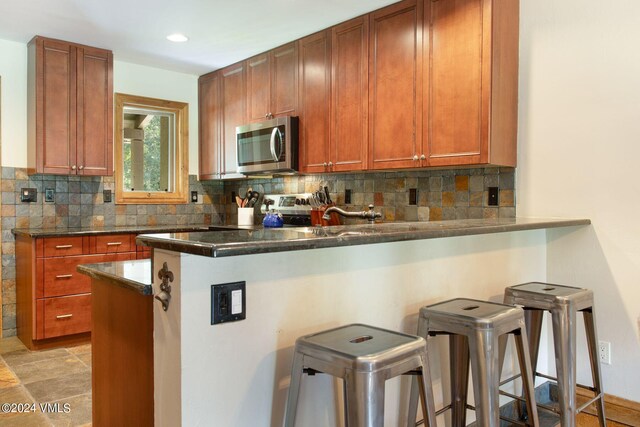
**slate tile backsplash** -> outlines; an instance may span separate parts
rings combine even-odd
[[[515,217],[515,168],[475,168],[471,169],[403,171],[391,172],[293,176],[225,182],[225,198],[229,199],[232,192],[241,195],[245,194],[248,187],[264,189],[265,194],[296,193],[307,193],[316,191],[321,187],[327,186],[334,202],[339,206],[344,206],[348,210],[358,211],[368,209],[368,204],[374,204],[377,211],[382,211],[384,221],[428,221],[460,219],[505,218]],[[237,205],[227,202],[225,216],[227,224],[234,224],[237,220]],[[489,206],[488,201],[488,187],[499,187],[498,206]],[[417,189],[417,205],[409,205],[409,191],[413,188]],[[351,204],[345,204],[345,189],[351,190]],[[347,223],[358,223],[362,220],[342,218]]]
[[[215,181],[199,182],[195,175],[189,176],[189,189],[203,195],[203,204],[192,203],[176,205],[116,205],[112,202],[103,203],[103,189],[114,191],[114,177],[90,177],[43,175],[28,175],[25,168],[2,167],[2,181],[0,186],[2,201],[1,213],[2,229],[2,320],[3,336],[15,335],[16,313],[16,301],[15,288],[16,284],[15,239],[11,232],[11,228],[41,227],[45,228],[157,225],[218,224],[224,223],[223,183]],[[20,199],[22,188],[37,188],[37,201],[33,203],[23,203]],[[45,189],[55,189],[54,202],[45,202]]]
[[[17,227],[83,227],[153,225],[218,224],[235,224],[237,220],[237,207],[230,197],[232,192],[243,195],[249,186],[268,194],[295,193],[309,193],[327,185],[336,204],[350,210],[363,210],[371,203],[382,213],[385,221],[418,221],[481,218],[515,217],[515,168],[482,168],[447,170],[430,170],[295,176],[231,181],[197,181],[195,174],[189,177],[190,190],[203,195],[203,204],[157,205],[117,205],[112,202],[103,203],[103,189],[114,190],[114,177],[85,177],[42,175],[28,176],[25,168],[2,167],[0,192],[2,200],[1,213],[2,230],[1,249],[2,275],[2,336],[16,335],[16,282],[15,241],[10,229]],[[36,203],[21,203],[20,188],[37,188],[38,194]],[[488,206],[488,187],[499,187],[498,206]],[[55,202],[44,202],[46,188],[55,189]],[[409,190],[417,188],[417,205],[409,205]],[[351,204],[345,204],[345,189],[351,190]],[[345,221],[357,223],[362,221],[355,219]]]

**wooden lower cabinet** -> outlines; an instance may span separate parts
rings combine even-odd
[[[57,297],[37,300],[37,312],[41,314],[42,321],[37,322],[38,332],[38,337],[45,338],[51,338],[82,333],[91,331],[91,293],[86,294]]]
[[[93,236],[32,237],[23,235],[16,235],[16,267],[18,272],[16,281],[17,311],[17,333],[22,342],[32,350],[51,347],[68,345],[89,340],[91,329],[91,310],[92,292],[90,278],[77,272],[77,265],[149,258],[151,253],[147,248],[135,246],[135,234],[106,234]]]
[[[153,327],[153,296],[140,294],[131,290],[101,280],[93,279],[92,284],[92,403],[92,423],[93,427],[110,426],[154,426]]]

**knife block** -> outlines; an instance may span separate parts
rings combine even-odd
[[[322,217],[326,209],[335,205],[327,205],[316,208],[312,208],[310,214],[311,212],[311,225],[314,226],[318,225],[325,226],[341,225],[341,217],[337,213],[333,212],[330,215],[330,220],[324,220]]]

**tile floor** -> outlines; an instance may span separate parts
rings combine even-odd
[[[73,347],[31,352],[15,337],[0,339],[0,404],[27,404],[30,410],[35,404],[35,412],[6,412],[4,406],[0,412],[0,426],[36,427],[45,426],[91,426],[91,345],[87,344]],[[43,411],[40,404],[51,404]]]

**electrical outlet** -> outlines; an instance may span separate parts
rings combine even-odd
[[[488,187],[488,205],[491,206],[498,206],[499,204],[499,188],[497,187]]]
[[[191,202],[193,203],[197,203],[198,201],[198,192],[196,191],[191,191]]]
[[[409,205],[417,205],[418,194],[416,188],[410,188],[409,191]]]
[[[105,189],[107,190],[103,190],[103,202],[106,203],[110,203],[112,200],[112,193],[110,189]]]
[[[55,200],[55,190],[52,188],[46,188],[45,191],[45,202],[54,202]]]
[[[351,204],[351,200],[352,190],[350,189],[345,189],[345,204]]]
[[[600,362],[604,364],[611,365],[611,343],[609,342],[603,341],[599,341],[599,346],[598,346]]]

